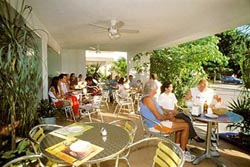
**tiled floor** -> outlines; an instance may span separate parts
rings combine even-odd
[[[241,149],[221,140],[220,139],[219,151],[221,156],[216,159],[222,162],[225,166],[230,167],[250,167],[250,153],[245,152]],[[130,154],[129,160],[132,167],[147,167],[151,166],[153,158],[154,152],[153,148],[148,146],[141,148],[132,150]],[[138,129],[136,134],[135,141],[143,138],[144,136],[143,130],[140,121],[139,117],[137,115],[127,114],[122,114],[117,117],[111,113],[104,110],[103,115],[104,121],[107,122],[118,119],[127,118],[134,120],[138,124]],[[205,143],[197,143],[193,140],[189,145],[191,152],[196,155],[199,155],[203,153],[205,147]],[[218,166],[213,161],[209,159],[204,159],[201,163],[197,165],[193,165],[192,163],[185,163],[183,167],[191,167],[195,166],[204,167],[213,167]],[[195,126],[196,130],[201,137],[204,138],[206,133],[205,130],[206,124],[198,123]],[[113,167],[115,162],[109,161],[101,163],[101,167]],[[65,120],[58,120],[58,124],[66,125],[72,123],[72,121]],[[120,167],[124,167],[127,165],[121,161],[119,165]],[[80,121],[88,121],[88,117],[80,119]]]

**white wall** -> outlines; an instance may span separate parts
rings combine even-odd
[[[62,62],[61,58],[62,59],[60,55],[54,50],[50,47],[48,47],[48,53],[47,57],[48,56],[47,60],[48,66],[48,75],[49,77],[53,77],[61,73],[62,66]]]
[[[69,74],[74,72],[78,77],[78,74],[82,74],[84,78],[86,76],[86,72],[85,68],[86,64],[85,57],[85,52],[83,50],[79,49],[63,49],[61,50],[62,62],[62,67],[61,72],[65,73],[69,73]]]

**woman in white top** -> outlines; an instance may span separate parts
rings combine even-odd
[[[173,89],[173,86],[171,82],[167,81],[162,85],[161,90],[162,93],[160,95],[158,99],[158,102],[162,109],[165,111],[172,113],[172,116],[173,114],[175,118],[181,119],[188,123],[189,125],[189,139],[193,139],[197,142],[204,142],[204,140],[199,137],[198,137],[197,133],[196,133],[191,120],[188,116],[183,113],[184,112],[179,111],[177,103],[178,101],[174,93],[172,93]]]
[[[118,84],[118,91],[121,97],[123,98],[127,98],[128,96],[128,92],[124,84],[124,78],[123,77],[119,79]]]

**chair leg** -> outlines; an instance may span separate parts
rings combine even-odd
[[[87,110],[85,111],[87,114],[90,122],[92,122],[91,114],[90,110]]]
[[[101,122],[104,122],[102,114],[100,110],[101,109],[96,109],[99,116],[100,116],[101,120]]]
[[[115,114],[119,106],[118,104],[117,104],[113,113]]]
[[[76,119],[74,113],[72,109],[70,109],[71,116],[74,122],[76,122]]]
[[[107,101],[106,102],[106,106],[109,112],[109,105]]]

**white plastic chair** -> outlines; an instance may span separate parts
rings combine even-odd
[[[109,109],[109,91],[107,90],[103,90],[102,93],[102,102],[105,103],[107,109],[109,112],[110,107]]]
[[[116,90],[115,96],[115,100],[117,103],[116,108],[115,106],[114,115],[117,111],[117,115],[119,114],[121,110],[123,110],[134,113],[135,112],[134,109],[134,104],[132,98],[122,98]]]
[[[80,105],[79,107],[80,111],[80,115],[83,116],[88,116],[90,122],[93,122],[92,119],[91,115],[97,113],[100,117],[101,122],[105,122],[103,120],[103,118],[100,108],[102,100],[102,96],[94,96],[91,102],[91,103],[83,105]]]

